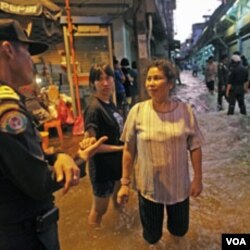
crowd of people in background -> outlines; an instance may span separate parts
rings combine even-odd
[[[220,111],[225,109],[228,103],[228,109],[227,114],[230,115],[234,114],[235,105],[238,103],[241,114],[246,114],[245,102],[244,97],[249,87],[249,73],[248,75],[249,68],[248,59],[237,51],[235,51],[230,59],[227,53],[221,53],[217,62],[212,54],[209,56],[204,65],[200,65],[196,60],[192,63],[182,63],[179,59],[175,59],[172,63],[174,67],[176,76],[176,83],[180,85],[182,84],[180,74],[183,69],[192,71],[192,76],[197,77],[201,72],[204,76],[204,81],[209,92],[213,96],[217,90],[217,110]],[[114,62],[115,68],[116,95],[118,108],[121,112],[127,106],[126,112],[122,112],[127,115],[129,110],[138,100],[138,94],[137,71],[135,66],[136,62],[132,62],[132,69],[130,66],[130,61],[126,58],[122,58],[121,63],[115,58]]]
[[[204,75],[204,81],[208,90],[211,95],[215,95],[215,90],[217,90],[217,110],[220,111],[225,109],[225,102],[228,106],[227,114],[230,115],[234,114],[235,106],[237,102],[239,107],[241,114],[246,115],[245,95],[250,87],[249,80],[249,66],[247,58],[239,52],[235,51],[230,59],[227,53],[221,53],[217,62],[212,54],[209,56],[204,65],[199,65],[199,63],[195,61],[191,64],[186,63],[183,64],[183,68],[187,70],[192,70],[192,77],[197,77],[200,73]]]
[[[136,61],[132,61],[132,63],[130,67],[130,62],[128,58],[123,57],[119,63],[119,60],[115,57],[113,58],[114,72],[114,77],[116,93],[116,99],[117,107],[122,114],[124,118],[127,116],[128,112],[132,106],[138,102],[138,96],[139,92],[138,85],[138,76],[137,65]]]

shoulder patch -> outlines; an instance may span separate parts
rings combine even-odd
[[[27,126],[28,120],[26,116],[22,113],[18,111],[10,111],[8,112],[7,112],[1,117],[0,122],[0,131],[11,134],[19,134],[25,131]]]
[[[6,85],[1,85],[0,88],[0,102],[1,100],[12,99],[10,100],[15,100],[19,101],[20,99],[20,98],[16,92],[10,87]]]

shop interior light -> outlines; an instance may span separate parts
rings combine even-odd
[[[38,74],[35,79],[36,84],[41,85],[42,85],[42,79]]]

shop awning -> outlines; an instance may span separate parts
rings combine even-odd
[[[21,0],[23,1],[17,0],[0,0],[0,11],[3,12],[15,15],[28,16],[43,16],[51,20],[58,20],[62,13],[62,9],[50,0]]]

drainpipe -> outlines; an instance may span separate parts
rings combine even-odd
[[[151,59],[151,40],[152,36],[153,22],[152,16],[153,15],[149,14],[148,19],[148,25],[149,23],[148,32],[148,58]]]

